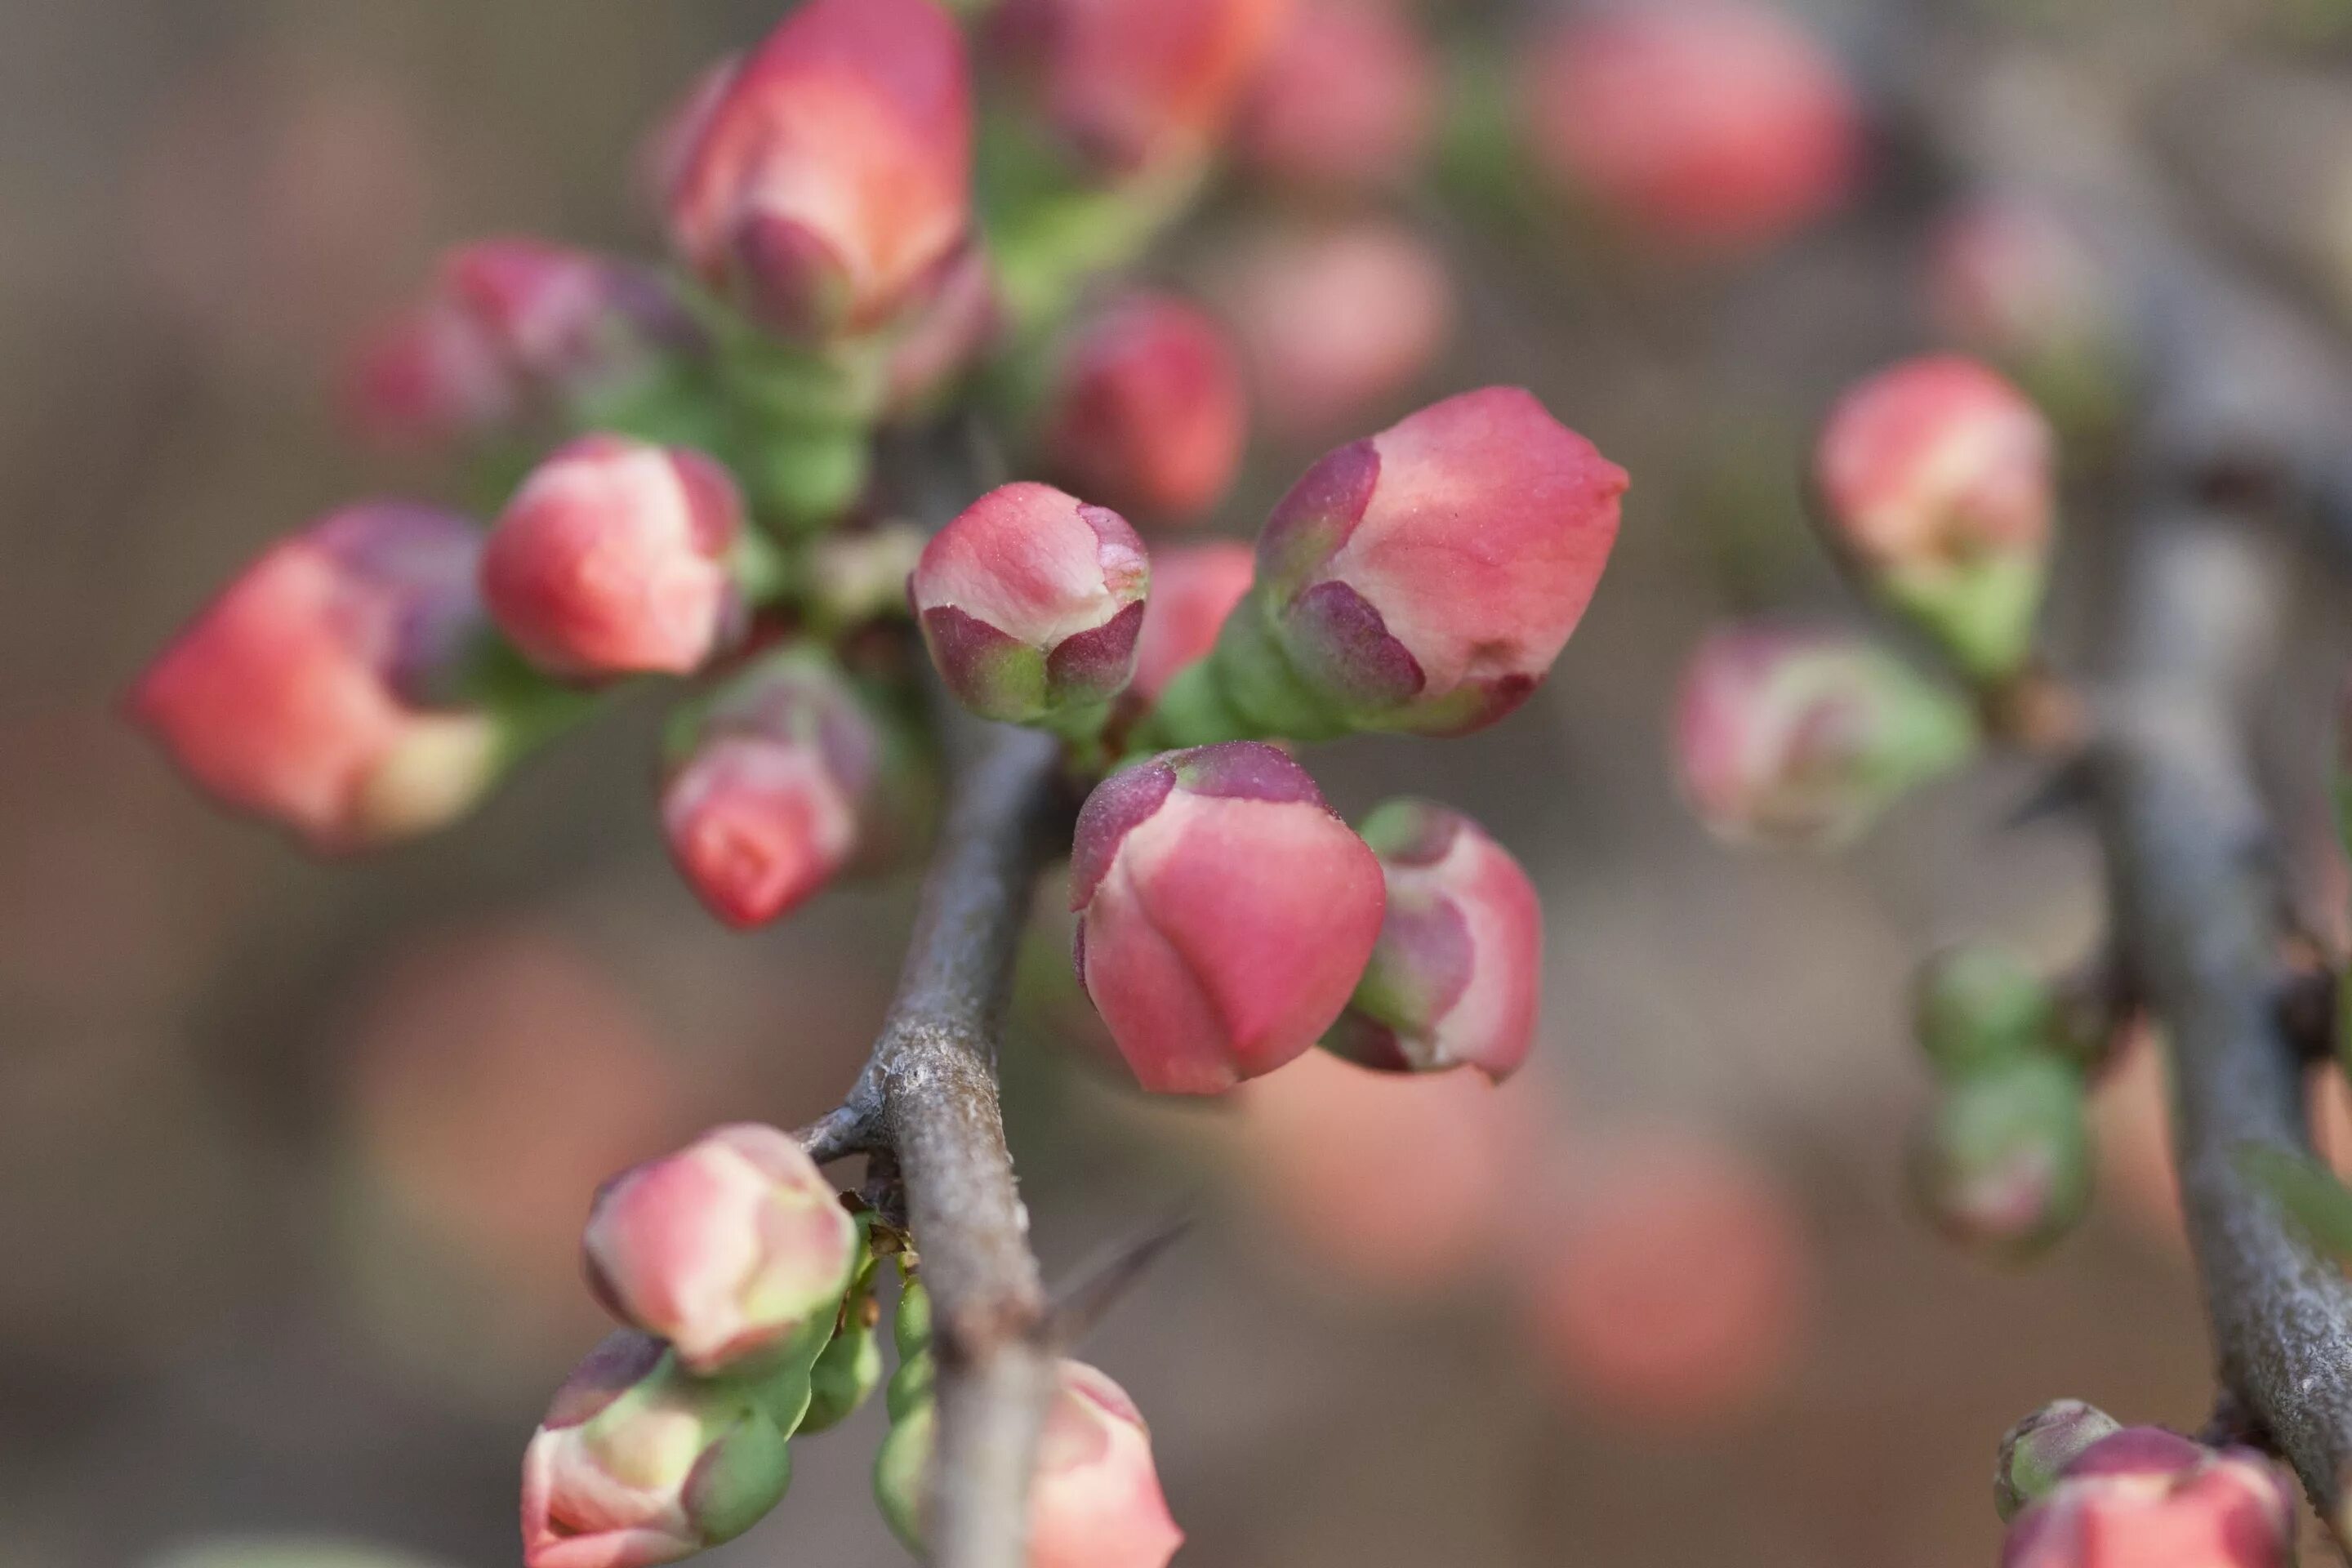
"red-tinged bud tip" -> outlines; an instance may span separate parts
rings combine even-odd
[[[820,341],[874,329],[935,285],[968,234],[971,140],[971,78],[960,28],[932,0],[814,0],[799,8],[678,123],[667,167],[667,216],[675,248],[709,284],[726,290],[766,326],[797,339]]]
[[[983,717],[1008,722],[1030,722],[1110,700],[1131,678],[1150,568],[1142,542],[1124,518],[1047,486],[1024,481],[983,495],[928,544],[909,582],[909,594],[935,664],[958,700]]]
[[[1534,150],[1559,179],[1630,230],[1669,243],[1716,248],[1747,248],[1773,243],[1843,202],[1855,182],[1862,157],[1861,116],[1853,87],[1816,41],[1770,6],[1746,0],[1635,0],[1570,20],[1540,42],[1529,64],[1526,106]]]
[[[2080,1400],[2059,1400],[2038,1410],[2011,1429],[2002,1439],[1996,1468],[1995,1500],[1998,1513],[2005,1522],[2055,1488],[2062,1474],[2092,1446],[2120,1431],[2119,1424],[2102,1411]]]
[[[1964,759],[1974,743],[1973,719],[1963,702],[1925,681],[1875,646],[1846,633],[1741,626],[1715,633],[1696,651],[1684,677],[1673,727],[1676,770],[1685,800],[1710,830],[1731,841],[1826,847],[1852,841],[1903,793]]]
[[[1384,900],[1379,861],[1323,801],[1309,774],[1278,750],[1253,742],[1172,752],[1114,775],[1093,793],[1077,824],[1071,869],[1079,976],[1140,1084],[1155,1092],[1216,1093],[1282,1066],[1308,1047],[1339,1017],[1379,936]]]
[[[749,1382],[690,1378],[658,1341],[626,1331],[610,1337],[580,1365],[557,1395],[524,1456],[521,1499],[524,1557],[529,1568],[645,1568],[678,1560],[740,1535],[781,1500],[792,1478],[787,1437]]]
[[[1931,1222],[1954,1241],[2004,1256],[2027,1257],[2044,1249],[2068,1233],[2086,1211],[2091,1194],[2093,1165],[2084,1084],[2076,1068],[2046,1057],[2028,1056],[1985,1068],[1943,1086],[1916,1136],[1910,1163],[1914,1192]]]
[[[1452,279],[1442,258],[1409,229],[1382,220],[1357,220],[1340,226],[1275,233],[1241,251],[1227,264],[1219,289],[1248,360],[1256,407],[1275,432],[1291,439],[1328,439],[1407,390],[1438,358],[1452,333],[1455,310]]]
[[[1253,548],[1234,541],[1216,541],[1160,551],[1154,555],[1152,584],[1138,641],[1136,672],[1128,694],[1140,709],[1154,703],[1177,674],[1209,656],[1228,616],[1246,595],[1255,578],[1255,556]]]
[[[550,418],[575,411],[652,374],[665,357],[692,350],[699,340],[691,322],[657,275],[622,262],[525,237],[476,241],[445,256],[429,297],[364,345],[352,367],[346,398],[361,432],[389,446],[424,447],[489,434],[532,417]]]
[[[699,453],[604,435],[586,437],[561,449],[530,474],[499,519],[484,554],[481,583],[492,616],[530,659],[553,675],[586,679],[648,672],[689,674],[708,660],[732,629],[740,608],[730,565],[744,517],[740,494],[725,468]]]
[[[1219,323],[1198,308],[1175,297],[1138,292],[1117,301],[1079,327],[1065,353],[1060,376],[1044,419],[1042,444],[1047,463],[1079,491],[1124,510],[1176,519],[1214,504],[1233,480],[1246,438],[1246,411],[1238,363]]]
[[[1386,912],[1380,939],[1349,1007],[1324,1043],[1342,1056],[1376,1068],[1423,1073],[1469,1066],[1499,1081],[1517,1069],[1532,1048],[1538,1012],[1543,934],[1540,900],[1518,863],[1469,818],[1430,803],[1407,800],[1388,803],[1365,820],[1361,835],[1380,858],[1386,886]]]
[[[361,849],[437,828],[468,809],[495,781],[500,760],[497,724],[479,711],[431,706],[426,697],[463,659],[482,622],[475,580],[481,536],[465,519],[421,507],[379,502],[351,508],[281,542],[255,562],[161,654],[130,696],[130,712],[194,780],[228,805],[278,823],[323,853]]]
[[[1460,395],[1425,409],[1375,437],[1331,453],[1307,474],[1276,509],[1259,539],[1257,595],[1306,701],[1276,731],[1307,734],[1355,728],[1457,734],[1490,723],[1518,706],[1548,673],[1591,599],[1615,540],[1627,475],[1522,389],[1497,387]]]
[[[1280,34],[1291,0],[1003,0],[993,19],[997,42],[1033,84],[1046,119],[1070,148],[1108,175],[1127,176],[1181,168],[1204,159],[1225,131],[1248,85]]]
[[[742,930],[782,918],[829,883],[865,850],[887,749],[878,723],[835,665],[805,650],[792,650],[762,660],[730,681],[697,718],[690,741],[668,773],[661,810],[672,856],[689,885],[721,921]]]
[[[2287,1568],[2294,1561],[2298,1511],[2292,1487],[2280,1468],[2248,1449],[2211,1450],[2160,1428],[2126,1428],[2092,1444],[2063,1468],[2054,1485],[2011,1521],[2004,1544],[2001,1568]]]
[[[1427,140],[1438,93],[1436,67],[1428,45],[1407,15],[1387,0],[1308,0],[1298,6],[1253,86],[1237,132],[1237,151],[1250,167],[1265,177],[1310,186],[1360,190],[1395,185],[1411,175]]]
[[[600,1190],[584,1236],[585,1266],[599,1296],[619,1319],[671,1342],[681,1365],[701,1376],[799,1349],[813,1356],[830,1333],[856,1260],[859,1232],[830,1184],[793,1139],[772,1127],[743,1124],[719,1128],[685,1150],[625,1172]]]

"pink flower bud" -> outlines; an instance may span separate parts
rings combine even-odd
[[[625,1331],[610,1336],[581,1363],[556,1395],[524,1456],[521,1499],[522,1534],[527,1568],[640,1568],[676,1561],[739,1536],[772,1509],[788,1489],[791,1474],[787,1431],[758,1398],[758,1385],[739,1380],[702,1381],[686,1375],[660,1341]]]
[[[1730,841],[1832,847],[1857,837],[1901,794],[1963,760],[1974,745],[1973,717],[1958,700],[1922,680],[1899,660],[1861,638],[1839,632],[1741,626],[1718,631],[1699,646],[1684,675],[1675,719],[1675,767],[1686,802],[1709,829]]]
[[[1929,254],[1927,281],[1930,305],[1939,327],[1965,342],[2020,366],[2044,366],[2052,357],[2092,352],[2115,327],[2111,285],[2084,239],[2060,214],[2028,202],[1988,198],[1972,203],[1948,216],[1937,228]]]
[[[688,883],[717,917],[737,929],[751,929],[779,919],[819,891],[859,856],[885,759],[885,738],[841,671],[821,654],[791,651],[762,661],[729,684],[695,724],[689,747],[670,770],[662,798],[662,816],[672,856]]]
[[[692,143],[677,157],[667,199],[668,228],[678,254],[711,286],[724,289],[761,323],[789,337],[820,342],[876,328],[935,283],[968,234],[971,152],[971,82],[961,31],[933,0],[811,0],[790,16],[733,73],[713,102],[680,133]]]
[[[695,344],[695,328],[657,276],[627,264],[525,237],[477,241],[444,258],[431,296],[366,346],[355,364],[349,398],[363,431],[394,445],[429,445],[485,433],[526,418],[574,412],[654,374],[664,357]]]
[[[1108,174],[1128,175],[1182,167],[1208,157],[1237,108],[1242,95],[1279,34],[1291,0],[1004,0],[996,16],[997,39],[1034,80],[1046,118],[1072,149]]]
[[[1360,833],[1380,858],[1386,886],[1386,910],[1381,936],[1349,1006],[1324,1043],[1342,1057],[1381,1069],[1424,1073],[1470,1066],[1498,1081],[1517,1071],[1532,1047],[1538,1012],[1542,949],[1542,912],[1535,889],[1517,862],[1467,816],[1425,802],[1400,799],[1367,817]]]
[[[740,498],[727,469],[700,453],[600,434],[572,442],[543,462],[524,482],[495,525],[481,563],[483,593],[500,627],[535,664],[559,676],[593,678],[642,672],[690,673],[707,661],[730,630],[741,606],[729,564],[743,523]]]
[[[2006,1521],[2053,1489],[2066,1468],[2093,1446],[2120,1430],[2119,1424],[2102,1411],[2080,1400],[2053,1401],[2012,1427],[2003,1437],[1996,1468],[1995,1498],[1998,1515]]]
[[[798,1350],[811,1360],[830,1336],[858,1253],[858,1227],[816,1166],[791,1136],[770,1126],[740,1124],[716,1129],[685,1150],[635,1167],[615,1177],[598,1193],[585,1234],[584,1253],[591,1285],[616,1318],[670,1342],[686,1370],[703,1376]]]
[[[1339,1016],[1379,936],[1384,898],[1378,860],[1326,804],[1307,773],[1278,750],[1255,742],[1234,742],[1170,753],[1113,775],[1095,791],[1080,815],[1072,858],[1072,907],[1078,914],[1076,961],[1080,978],[1139,1083],[1155,1092],[1213,1094],[1276,1068],[1306,1050]]]
[[[375,502],[347,509],[277,544],[246,570],[151,666],[130,698],[130,712],[194,779],[228,805],[278,822],[322,852],[361,849],[432,830],[463,814],[486,792],[499,770],[501,742],[497,723],[482,711],[435,706],[429,697],[454,672],[483,623],[475,582],[481,536],[467,520],[423,507]]]
[[[1451,335],[1454,310],[1452,280],[1443,261],[1411,231],[1383,220],[1356,220],[1342,226],[1269,236],[1234,258],[1222,289],[1249,360],[1256,407],[1276,433],[1294,439],[1326,437],[1406,389],[1433,363]]]
[[[1841,203],[1854,183],[1861,158],[1861,117],[1853,91],[1836,62],[1780,12],[1751,0],[1635,0],[1568,20],[1540,42],[1529,66],[1527,109],[1535,152],[1558,176],[1626,226],[1667,241],[1718,249],[1770,244]]]
[[[1238,152],[1252,168],[1266,176],[1307,185],[1361,189],[1393,185],[1411,176],[1426,142],[1437,98],[1436,68],[1428,46],[1407,16],[1390,0],[1307,0],[1296,11],[1252,88],[1237,132]]]
[[[2116,1433],[2091,1446],[2068,1466],[2054,1489],[2013,1521],[2003,1546],[2002,1568],[2286,1568],[2294,1560],[2298,1512],[2293,1489],[2278,1468],[2249,1449],[2211,1450],[2157,1427],[2135,1427]]]
[[[1218,500],[1232,482],[1246,440],[1247,420],[1239,364],[1219,323],[1196,307],[1173,296],[1135,292],[1083,323],[1068,346],[1044,420],[1042,443],[1047,464],[1080,491],[1123,510],[1173,518],[1200,511]]]
[[[1255,555],[1251,547],[1234,541],[1215,541],[1162,550],[1154,556],[1152,585],[1138,640],[1136,671],[1128,694],[1140,708],[1149,708],[1178,673],[1209,656],[1230,613],[1246,595],[1255,575]]]
[[[1269,732],[1307,740],[1364,728],[1458,734],[1495,721],[1524,701],[1549,669],[1591,600],[1616,537],[1626,475],[1522,389],[1495,387],[1454,396],[1323,458],[1278,505],[1259,539],[1257,584],[1249,605],[1230,621],[1216,660],[1230,702]]]
[[[1930,631],[1969,674],[1993,679],[2015,670],[2032,651],[2033,619],[2040,606],[2057,501],[2056,440],[2041,411],[2012,385],[1973,360],[1933,355],[1906,361],[1853,387],[1830,412],[1813,457],[1814,481],[1834,542],[1891,602]]]
[[[1955,1242],[2004,1256],[2026,1258],[2044,1250],[2069,1232],[2087,1211],[2094,1172],[2084,1080],[2077,1068],[2045,1056],[2027,1056],[1988,1068],[1941,1086],[1934,1104],[1914,1136],[1909,1173],[1916,1196],[1930,1222]]]
[[[1124,689],[1131,676],[1150,574],[1149,556],[1132,528],[1118,515],[1043,484],[1009,484],[982,497],[931,540],[909,581],[909,594],[935,664],[959,701],[983,717],[1008,722],[1030,722],[1108,701]]]

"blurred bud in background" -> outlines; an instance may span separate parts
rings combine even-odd
[[[1187,521],[1220,500],[1233,481],[1247,440],[1248,416],[1239,362],[1222,325],[1197,306],[1172,295],[1134,290],[1081,320],[1064,347],[1043,418],[1042,448],[1046,465],[1081,496],[1137,518]]]
[[[1863,160],[1862,115],[1853,89],[1837,61],[1790,19],[1759,0],[1620,0],[1561,22],[1536,43],[1522,86],[1533,152],[1556,177],[1618,226],[1659,244],[1734,251],[1770,245],[1842,204],[1856,182]]]
[[[1350,1005],[1323,1043],[1339,1056],[1384,1071],[1434,1072],[1469,1066],[1497,1082],[1517,1070],[1532,1047],[1539,1011],[1543,932],[1541,903],[1523,868],[1477,825],[1459,813],[1422,800],[1399,800],[1383,805],[1366,818],[1360,832],[1380,858],[1388,894],[1381,934]]]
[[[1454,283],[1444,260],[1412,231],[1385,219],[1362,217],[1334,226],[1278,228],[1244,241],[1219,268],[1214,289],[1231,315],[1248,363],[1257,412],[1276,436],[1293,441],[1328,439],[1397,398],[1435,363],[1453,332],[1455,311]]]
[[[2013,1520],[2004,1543],[2000,1568],[2287,1568],[2294,1561],[2299,1509],[2288,1479],[2275,1464],[2248,1449],[2210,1449],[2158,1427],[2133,1427],[2107,1436],[2075,1457],[2043,1497]]]
[[[1787,1378],[1803,1341],[1813,1296],[1812,1250],[1795,1203],[1767,1168],[1724,1144],[1685,1133],[1621,1133],[1577,1151],[1550,1215],[1522,1224],[1510,1260],[1521,1271],[1527,1328],[1536,1352],[1574,1396],[1597,1402],[1615,1416],[1660,1429],[1714,1425],[1748,1414]]]
[[[958,701],[983,717],[1009,723],[1074,717],[1112,700],[1130,680],[1150,576],[1149,556],[1132,527],[1118,514],[1041,483],[1024,482],[1003,486],[975,501],[929,541],[909,581],[909,595],[935,666]]]
[[[494,783],[502,760],[499,724],[485,711],[435,702],[469,656],[483,620],[475,579],[481,536],[466,519],[424,507],[385,502],[352,506],[275,545],[223,592],[152,663],[130,697],[130,711],[190,775],[227,805],[280,824],[320,852],[369,848],[440,827],[474,805]]]
[[[1413,175],[1429,138],[1438,96],[1438,62],[1403,5],[1392,0],[1299,0],[1253,86],[1235,135],[1238,158],[1252,174],[1270,181],[1328,191],[1379,191],[1402,185]]]
[[[861,1247],[858,1227],[834,1188],[792,1137],[772,1126],[739,1124],[715,1129],[684,1150],[633,1168],[610,1180],[597,1194],[583,1243],[589,1281],[598,1297],[619,1320],[670,1343],[682,1366],[698,1377],[763,1364],[767,1358],[810,1359],[830,1336]]]
[[[2059,1400],[2033,1413],[2011,1429],[2002,1438],[1996,1467],[1995,1499],[1998,1514],[2005,1522],[2053,1489],[2065,1468],[2093,1445],[2120,1430],[2120,1425],[2104,1412],[2080,1400]]]
[[[1090,795],[1078,821],[1071,859],[1071,906],[1078,916],[1075,960],[1079,977],[1141,1086],[1159,1093],[1215,1094],[1282,1066],[1309,1047],[1346,1006],[1380,931],[1384,897],[1378,861],[1327,804],[1307,772],[1274,747],[1246,741],[1169,753],[1114,774]]]
[[[1967,706],[1859,636],[1825,629],[1745,626],[1718,630],[1701,643],[1685,669],[1674,717],[1675,765],[1685,799],[1708,828],[1728,841],[1834,847],[1859,837],[1902,794],[1966,761],[1976,746],[1975,721]]]
[[[701,667],[737,628],[743,610],[732,564],[745,526],[741,498],[727,468],[698,452],[598,434],[570,442],[533,470],[495,523],[482,563],[483,593],[499,626],[534,664],[551,675],[590,679],[645,672],[688,674]]]
[[[1230,613],[1246,596],[1255,574],[1255,552],[1250,546],[1234,541],[1216,541],[1163,548],[1153,553],[1151,588],[1138,641],[1136,672],[1127,696],[1139,710],[1150,707],[1178,673],[1209,656]]]
[[[1998,942],[1975,941],[1948,946],[1922,964],[1914,981],[1915,1031],[1930,1061],[1940,1073],[1959,1076],[1994,1068],[2022,1055],[2056,1047],[2057,1012],[2054,992],[2015,952]]]
[[[1005,311],[986,249],[974,243],[949,263],[935,292],[914,310],[889,347],[885,406],[897,416],[917,416],[932,411],[960,387],[1003,331]]]
[[[2047,1247],[2071,1230],[2086,1210],[2093,1189],[2094,1166],[2084,1085],[2078,1069],[2045,1057],[2026,1056],[1943,1084],[1914,1142],[1912,1160],[1913,1190],[1930,1220],[1954,1240],[2004,1257],[2028,1257]]]
[[[2028,199],[1990,195],[1971,200],[1945,217],[1930,237],[1926,285],[1929,309],[1937,328],[1964,348],[1981,353],[2017,376],[2062,428],[2074,435],[2104,426],[2122,395],[2128,352],[2115,285],[2082,234],[2059,213]]]

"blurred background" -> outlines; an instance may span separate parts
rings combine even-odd
[[[779,1],[0,0],[0,1566],[325,1563],[324,1541],[449,1568],[515,1563],[516,1461],[551,1387],[603,1331],[577,1275],[577,1227],[597,1181],[718,1120],[804,1121],[846,1085],[882,1013],[911,899],[906,880],[853,889],[768,934],[722,932],[667,867],[649,807],[649,706],[552,752],[459,830],[377,859],[326,868],[207,806],[115,714],[119,692],[170,632],[264,542],[347,497],[421,481],[346,441],[334,387],[346,351],[458,238],[514,230],[656,253],[630,175],[639,139],[703,63],[772,25]],[[1857,851],[1833,858],[1735,855],[1710,842],[1674,798],[1664,723],[1682,658],[1718,616],[1768,603],[1840,612],[1794,485],[1810,422],[1846,380],[1937,339],[1917,289],[1917,214],[1900,184],[1764,254],[1666,263],[1578,224],[1487,222],[1432,202],[1405,216],[1449,268],[1440,351],[1338,435],[1355,436],[1447,389],[1521,381],[1635,475],[1620,552],[1551,684],[1510,723],[1458,744],[1352,743],[1316,755],[1317,774],[1350,814],[1406,790],[1461,805],[1528,863],[1549,911],[1548,995],[1538,1065],[1504,1092],[1436,1100],[1282,1075],[1236,1106],[1144,1108],[1078,1048],[1048,921],[1007,1066],[1013,1136],[1052,1276],[1189,1212],[1199,1221],[1090,1349],[1148,1411],[1189,1563],[1313,1568],[1605,1563],[1938,1568],[1990,1562],[1999,1536],[1986,1486],[2000,1430],[2045,1398],[2075,1394],[2130,1418],[2196,1425],[2210,1393],[2201,1328],[2163,1173],[2157,1068],[2129,1061],[2101,1089],[2102,1204],[2087,1227],[2032,1273],[2000,1272],[1936,1244],[1904,1199],[1902,1141],[1927,1092],[1905,1016],[1911,965],[1940,940],[1991,929],[2058,967],[2092,948],[2100,919],[2095,855],[2073,825],[2003,826],[2033,780],[1996,768],[1917,799]],[[806,1448],[786,1505],[713,1563],[894,1563],[865,1479],[880,1423],[875,1413]],[[2122,15],[2147,56],[2290,64],[2315,106],[2352,99],[2304,8],[2084,6],[2054,8],[2078,47]],[[1169,254],[1168,276],[1216,292],[1281,198],[1223,196]],[[1263,433],[1216,529],[1244,537],[1333,432]],[[2263,163],[2246,115],[2210,113],[2185,156],[2208,173]],[[1506,8],[1425,3],[1429,27],[1470,33]]]

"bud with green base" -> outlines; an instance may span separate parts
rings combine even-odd
[[[2047,1057],[2028,1055],[1945,1084],[1916,1136],[1910,1163],[1914,1192],[1929,1218],[1951,1238],[1995,1255],[2022,1259],[2042,1251],[2066,1234],[2082,1217],[2091,1195],[2093,1163],[2084,1082],[2076,1068]]]
[[[2064,1469],[2091,1447],[2121,1429],[2119,1424],[2103,1411],[2080,1400],[2063,1399],[2043,1406],[2012,1427],[2002,1438],[1995,1474],[1995,1503],[2000,1518],[2005,1522],[2053,1489]]]
[[[2012,951],[1994,942],[1972,941],[1947,948],[1923,963],[1915,983],[1915,1026],[1918,1039],[1935,1068],[1947,1076],[1967,1076],[2058,1045],[2059,1013],[2053,990]]]

